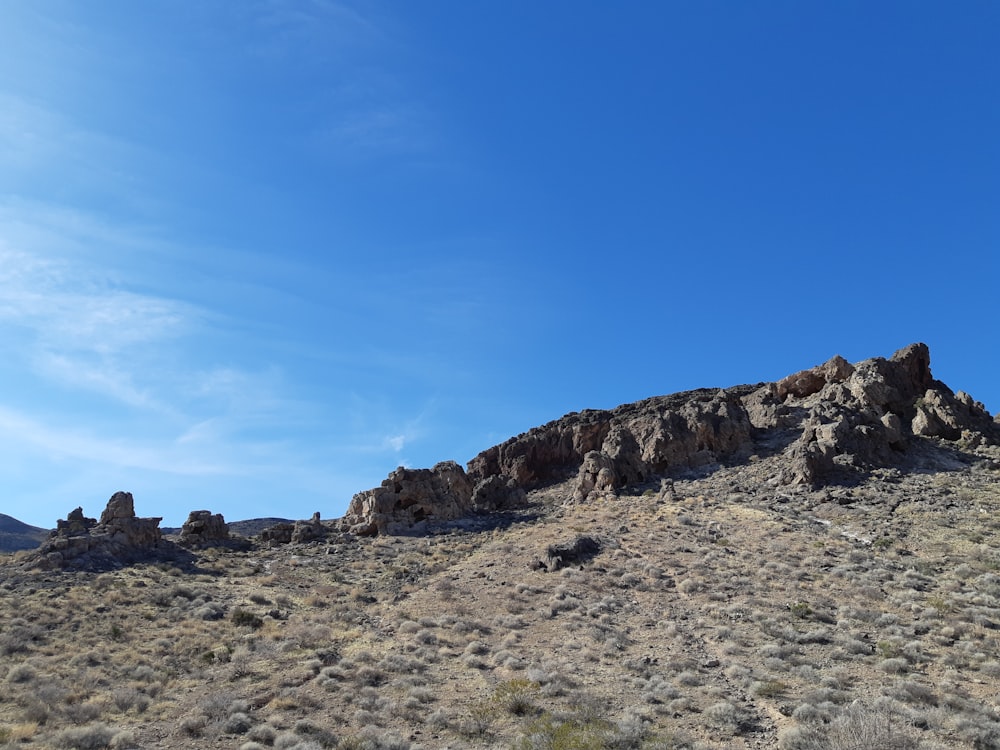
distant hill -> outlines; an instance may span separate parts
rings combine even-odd
[[[31,526],[20,521],[10,516],[0,513],[0,552],[7,553],[23,550],[36,549],[48,535],[49,530]]]
[[[292,521],[282,518],[269,517],[267,518],[259,518],[228,522],[227,523],[230,533],[246,537],[250,537],[258,535],[262,530],[281,523],[291,523]],[[178,527],[163,527],[161,530],[164,535],[175,535],[180,533],[181,529]]]

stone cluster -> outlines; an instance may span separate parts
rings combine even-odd
[[[63,520],[58,521],[56,528],[38,550],[38,559],[44,568],[62,568],[70,565],[84,567],[92,563],[110,560],[128,561],[138,559],[161,544],[160,518],[139,518],[135,516],[133,494],[125,492],[116,492],[109,500],[99,520],[85,517],[82,508],[75,509]]]
[[[315,512],[309,521],[301,520],[293,522],[276,524],[261,531],[259,536],[261,541],[270,544],[294,544],[305,543],[322,539],[327,536],[328,530],[320,520],[320,512]]]

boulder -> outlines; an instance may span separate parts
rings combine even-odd
[[[544,560],[537,563],[535,567],[544,568],[550,573],[571,565],[578,565],[588,561],[601,551],[601,544],[595,537],[581,535],[570,541],[548,546]]]
[[[579,471],[573,497],[576,501],[584,501],[594,492],[602,492],[612,491],[617,485],[617,477],[615,473],[613,460],[606,454],[600,451],[590,451],[585,456]]]
[[[178,543],[187,547],[195,547],[210,546],[229,541],[229,530],[222,514],[213,514],[207,510],[197,510],[190,512],[180,531]]]
[[[112,523],[118,520],[131,519],[135,517],[133,496],[129,493],[125,492],[116,492],[109,500],[100,518],[100,524],[105,525]]]

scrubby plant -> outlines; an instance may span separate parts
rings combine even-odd
[[[99,750],[109,747],[116,733],[110,728],[101,724],[82,727],[75,727],[62,730],[53,738],[54,746],[68,750]]]

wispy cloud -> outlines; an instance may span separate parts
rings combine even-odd
[[[150,365],[149,347],[159,347],[191,330],[200,312],[189,304],[119,288],[100,270],[53,255],[46,257],[40,248],[34,247],[29,251],[13,249],[6,240],[0,250],[0,323],[26,332],[24,351],[8,350],[8,356],[18,356],[40,376],[55,383],[108,396],[131,406],[154,406],[147,389],[139,385],[143,380],[143,372],[138,369]],[[5,227],[0,218],[0,231]]]
[[[0,405],[0,432],[16,437],[20,447],[29,446],[41,451],[51,459],[84,461],[88,463],[109,466],[141,469],[172,474],[192,476],[241,473],[251,468],[246,466],[238,467],[213,460],[197,452],[183,453],[164,449],[164,443],[158,441],[138,440],[134,434],[115,439],[101,434],[100,430],[90,430],[76,426],[50,424],[31,415]]]
[[[244,10],[261,33],[256,42],[260,52],[272,55],[305,57],[314,63],[341,56],[345,48],[356,48],[370,45],[385,38],[378,24],[349,3],[336,0],[261,0],[246,6]]]

